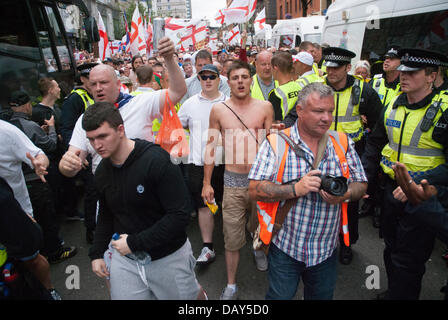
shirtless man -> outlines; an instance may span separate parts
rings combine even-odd
[[[237,290],[236,285],[236,274],[240,256],[239,251],[246,243],[245,237],[246,209],[250,212],[248,227],[249,232],[255,231],[258,223],[255,204],[249,200],[248,189],[249,182],[247,178],[258,149],[258,145],[262,142],[271,126],[274,117],[272,105],[268,102],[255,99],[251,97],[250,90],[252,79],[250,75],[250,67],[246,62],[236,61],[228,68],[228,84],[231,90],[231,99],[215,104],[211,110],[209,122],[209,132],[205,158],[202,196],[207,202],[212,203],[214,199],[214,191],[211,185],[211,180],[215,159],[215,151],[221,134],[223,139],[225,162],[223,208],[223,226],[226,256],[226,264],[228,283],[221,296],[222,301],[236,299]],[[266,258],[262,252],[256,252],[255,259],[259,270],[267,270],[267,263]]]

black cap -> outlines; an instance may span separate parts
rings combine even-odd
[[[385,55],[384,53],[384,59],[387,58],[399,58],[398,51],[399,53],[400,47],[401,46],[395,45],[391,45],[388,49],[386,53]]]
[[[84,76],[89,76],[90,71],[96,66],[99,64],[97,63],[85,63],[78,66],[77,69],[83,77]]]
[[[401,62],[400,66],[396,69],[399,71],[415,71],[420,70],[427,67],[435,67],[437,68],[442,65],[442,61],[445,59],[444,55],[437,52],[422,49],[412,48],[404,48],[399,50],[398,54],[400,58]]]
[[[351,63],[351,59],[355,57],[357,55],[353,52],[342,48],[336,47],[329,47],[323,49],[323,58],[325,61],[325,66],[330,67],[337,67],[345,65]]]
[[[199,74],[206,71],[212,72],[218,74],[219,74],[218,68],[212,64],[206,64],[208,65],[204,65],[199,73]]]
[[[21,106],[31,101],[31,100],[27,93],[23,91],[14,91],[11,95],[11,96],[8,102],[11,107],[16,107]]]

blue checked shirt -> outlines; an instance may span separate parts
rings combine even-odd
[[[272,243],[285,253],[296,260],[303,262],[309,267],[319,264],[331,256],[337,246],[339,233],[341,225],[341,205],[331,205],[325,202],[319,193],[311,192],[305,196],[299,198],[295,206],[290,209],[278,234],[272,239]],[[302,158],[297,158],[293,150],[289,147],[282,183],[285,183],[300,178],[313,169],[311,165],[314,161],[314,155],[305,142],[301,140],[296,123],[291,129],[291,137],[305,153],[306,160]],[[277,158],[267,139],[262,143],[247,179],[260,181],[265,180],[275,182],[279,165]],[[329,137],[322,160],[318,166],[323,175],[330,174],[336,176],[342,176],[338,157],[333,147],[332,141]],[[346,157],[350,173],[349,182],[367,182],[363,167],[354,147],[354,142],[349,138],[349,145]]]

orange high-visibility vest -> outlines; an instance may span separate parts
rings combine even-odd
[[[257,201],[257,206],[258,218],[260,226],[260,238],[264,244],[268,245],[271,240],[277,212],[279,208],[280,202],[267,202]],[[287,157],[290,146],[283,138],[278,139],[279,134],[272,134],[267,137],[277,157],[277,163],[280,163],[278,171],[274,180],[281,185],[284,172]],[[340,166],[344,177],[348,180],[350,176],[349,170],[345,154],[348,149],[348,136],[344,133],[330,130],[328,132],[333,144],[336,153],[340,161]],[[346,246],[350,245],[349,237],[347,211],[348,203],[344,202],[341,204],[342,218],[341,229],[344,238],[344,242]],[[290,136],[290,127],[282,131],[288,136]]]

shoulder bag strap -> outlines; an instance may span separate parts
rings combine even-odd
[[[237,118],[249,132],[255,140],[257,143],[258,145],[259,143],[257,139],[254,134],[250,130],[241,119],[232,108],[231,108],[224,102],[222,102],[229,110],[233,112],[233,113]]]

